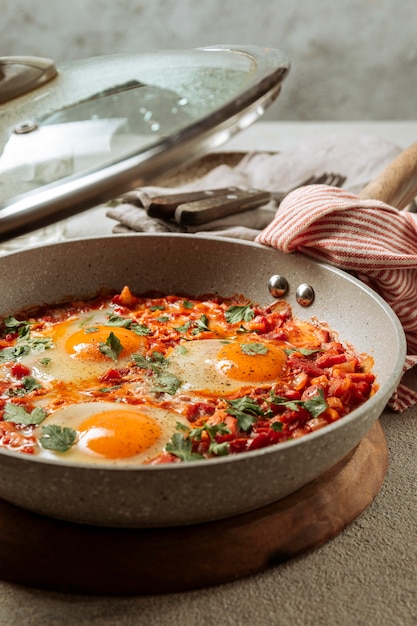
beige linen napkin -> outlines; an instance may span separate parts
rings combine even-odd
[[[310,176],[332,171],[347,176],[344,188],[353,193],[358,192],[401,152],[400,148],[393,143],[372,135],[361,135],[339,132],[324,136],[315,134],[291,148],[280,153],[247,153],[235,168],[224,164],[216,167],[204,176],[185,185],[173,188],[148,186],[130,192],[122,197],[119,204],[107,210],[107,216],[117,221],[113,232],[186,232],[190,233],[211,232],[219,236],[233,237],[252,240],[275,218],[276,206],[274,200],[261,207],[199,226],[181,227],[173,222],[149,217],[145,211],[152,198],[159,194],[232,186],[243,188],[257,188],[269,191],[286,191],[300,184]]]

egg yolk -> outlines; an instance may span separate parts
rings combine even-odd
[[[79,446],[107,459],[117,459],[133,457],[151,447],[161,437],[161,429],[156,420],[146,415],[133,411],[120,411],[114,410],[93,415],[82,422],[78,428],[80,435]]]
[[[98,325],[90,329],[82,329],[69,336],[65,343],[65,348],[68,353],[76,358],[86,361],[97,361],[106,360],[108,357],[100,351],[100,344],[105,344],[111,332],[119,340],[122,347],[119,357],[122,358],[131,354],[139,349],[143,341],[141,337],[128,329],[121,327],[110,327],[102,325]]]
[[[228,377],[234,380],[239,380],[247,382],[268,382],[278,379],[286,363],[286,355],[281,349],[273,345],[267,344],[248,343],[248,344],[234,342],[223,346],[217,355],[220,362],[219,366],[222,372]]]

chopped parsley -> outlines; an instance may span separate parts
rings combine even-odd
[[[207,317],[204,313],[199,319],[194,322],[195,327],[194,328],[192,332],[193,335],[200,334],[198,333],[210,331],[208,324],[209,322]]]
[[[253,319],[255,314],[251,305],[247,304],[248,305],[232,305],[226,310],[225,315],[226,320],[229,324],[233,324],[238,323],[243,321],[248,322]]]
[[[181,432],[175,432],[170,440],[165,447],[166,451],[172,454],[177,457],[183,461],[195,461],[202,460],[204,457],[200,454],[192,452],[192,441],[187,437],[185,437]]]
[[[216,436],[231,433],[226,424],[223,422],[218,424],[205,424],[200,427],[191,429],[181,423],[177,423],[177,429],[184,431],[184,434],[180,432],[175,433],[165,447],[166,451],[170,453],[184,461],[189,461],[200,460],[205,457],[201,454],[193,451],[193,443],[202,441],[203,433],[208,434],[209,442],[207,451],[208,455],[221,456],[229,455],[229,446],[228,442],[216,442]]]
[[[131,325],[133,321],[131,318],[119,316],[115,314],[110,314],[108,317],[107,325],[112,326],[118,327],[129,328]]]
[[[328,405],[324,396],[323,390],[319,389],[317,394],[305,401],[299,400],[288,400],[285,398],[278,396],[271,392],[271,398],[269,402],[272,404],[284,406],[291,410],[297,410],[301,407],[307,410],[311,414],[313,418],[317,417],[327,409]]]
[[[98,332],[98,330],[99,330],[97,326],[90,326],[83,329],[86,334],[90,334]]]
[[[72,447],[76,440],[77,432],[71,428],[55,424],[50,424],[42,427],[41,430],[42,434],[39,441],[43,448],[59,452],[66,452]]]
[[[45,409],[39,407],[35,408],[29,413],[23,406],[11,402],[5,404],[4,409],[3,420],[24,425],[37,425],[43,422],[46,417],[47,413]]]
[[[111,331],[108,337],[107,336],[106,342],[100,342],[98,347],[101,353],[108,357],[112,359],[116,362],[120,354],[123,350],[123,346],[117,336]]]
[[[241,350],[244,354],[252,356],[253,355],[262,354],[266,354],[268,351],[267,347],[264,344],[260,343],[252,342],[254,343],[242,343],[241,346]]]
[[[9,389],[8,394],[10,396],[16,396],[21,397],[29,393],[34,390],[42,388],[42,385],[34,378],[30,376],[23,377],[21,382],[21,386],[13,389],[13,388]]]
[[[225,412],[237,418],[239,428],[244,431],[248,431],[252,426],[259,416],[263,416],[263,412],[258,403],[248,396],[244,396],[235,400],[226,400],[228,407]]]
[[[167,393],[170,395],[174,395],[182,383],[175,375],[168,370],[169,361],[160,353],[155,351],[151,356],[144,356],[140,354],[134,354],[133,359],[138,366],[143,369],[150,370],[154,373],[155,386],[151,390],[156,393]]]
[[[177,327],[174,327],[174,331],[175,330],[181,333],[184,333],[188,331],[191,325],[191,321],[187,321],[186,323],[182,325]]]
[[[142,324],[136,323],[132,323],[130,327],[130,329],[138,335],[142,336],[146,336],[152,333],[151,329],[147,326]]]
[[[319,349],[295,348],[284,348],[284,352],[289,356],[292,354],[296,353],[300,353],[304,356],[309,356],[318,352],[322,352],[323,351],[321,348]]]
[[[17,320],[14,316],[9,316],[4,320],[4,324],[6,328],[10,331],[18,333],[19,337],[27,336],[30,332],[30,326],[29,322],[25,321],[21,321]]]

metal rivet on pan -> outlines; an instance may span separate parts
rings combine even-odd
[[[314,290],[310,285],[304,283],[299,285],[296,291],[296,299],[299,304],[304,307],[308,307],[313,303],[315,295]]]
[[[38,129],[38,126],[35,121],[29,120],[25,121],[18,123],[13,131],[17,134],[26,134]]]
[[[269,279],[268,286],[269,291],[274,298],[278,298],[283,297],[287,293],[289,286],[288,282],[286,278],[280,275],[274,275]]]

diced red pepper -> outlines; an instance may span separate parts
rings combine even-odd
[[[343,363],[346,361],[346,357],[344,353],[326,353],[321,355],[317,358],[315,362],[318,367],[322,368],[326,368],[331,367],[335,365]]]
[[[16,363],[11,366],[11,371],[12,375],[19,379],[21,379],[30,374],[30,369],[26,366],[20,363]]]

